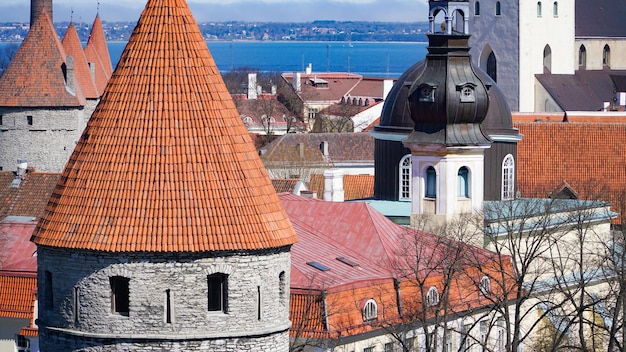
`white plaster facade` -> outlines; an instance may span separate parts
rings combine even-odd
[[[601,70],[607,68],[614,70],[626,70],[626,38],[581,37],[577,37],[575,41],[575,50],[574,57],[579,58],[581,45],[584,45],[586,61],[581,65],[579,61],[579,68],[589,70]],[[604,63],[604,55],[605,45],[610,49],[610,58],[607,66]]]
[[[575,45],[575,9],[574,0],[548,1],[523,1],[471,0],[470,31],[471,54],[475,63],[487,72],[487,59],[490,53],[494,52],[497,62],[497,84],[504,92],[512,111],[533,112],[535,107],[535,74],[544,74],[544,65],[553,74],[573,74],[577,66],[576,56],[572,55]],[[544,50],[550,48],[550,60],[544,64]],[[495,15],[496,3],[500,3],[501,15]],[[480,15],[475,15],[476,3],[479,3]]]

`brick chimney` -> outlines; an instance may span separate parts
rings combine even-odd
[[[47,13],[50,19],[51,23],[53,23],[53,4],[52,0],[31,0],[31,13],[30,22],[31,26],[35,21],[38,16],[43,12]]]

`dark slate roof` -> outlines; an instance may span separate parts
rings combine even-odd
[[[553,98],[558,105],[565,111],[597,111],[602,109],[604,101],[612,101],[615,96],[615,80],[623,80],[626,76],[626,71],[596,70],[592,71],[582,70],[577,70],[574,75],[558,74],[544,74],[536,75],[537,79]]]
[[[292,133],[281,136],[265,147],[264,160],[296,160],[299,152],[298,145],[303,142],[305,150],[305,154],[309,162],[325,161],[320,148],[322,142],[328,142],[329,160],[333,162],[370,161],[374,161],[374,138],[368,133],[323,133],[291,134]]]
[[[575,19],[575,37],[626,37],[626,27],[624,24],[624,18],[626,14],[626,1],[622,0],[576,0]]]

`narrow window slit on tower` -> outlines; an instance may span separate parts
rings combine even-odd
[[[166,289],[168,290],[165,290],[166,297],[164,298],[166,299],[165,304],[165,322],[169,324],[172,323],[171,304],[171,293],[170,289]]]

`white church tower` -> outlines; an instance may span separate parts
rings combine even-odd
[[[503,91],[512,110],[524,112],[545,111],[544,102],[536,98],[536,82],[535,75],[549,72],[555,74],[573,74],[577,68],[575,41],[575,0],[537,0],[529,1],[513,0],[509,1],[495,0],[469,0],[469,28],[474,35],[470,38],[471,54],[475,64],[487,72]]]
[[[430,1],[430,28],[435,29],[435,20],[442,12],[446,22],[440,26],[441,32],[429,33],[429,47],[422,71],[411,84],[408,95],[411,117],[414,123],[414,130],[404,141],[404,145],[411,150],[412,172],[412,222],[416,216],[429,215],[442,224],[463,214],[480,213],[484,197],[484,154],[492,142],[481,129],[481,124],[486,117],[489,106],[489,90],[492,84],[485,84],[474,70],[469,53],[467,26],[464,19],[469,10],[469,3],[462,1]]]

